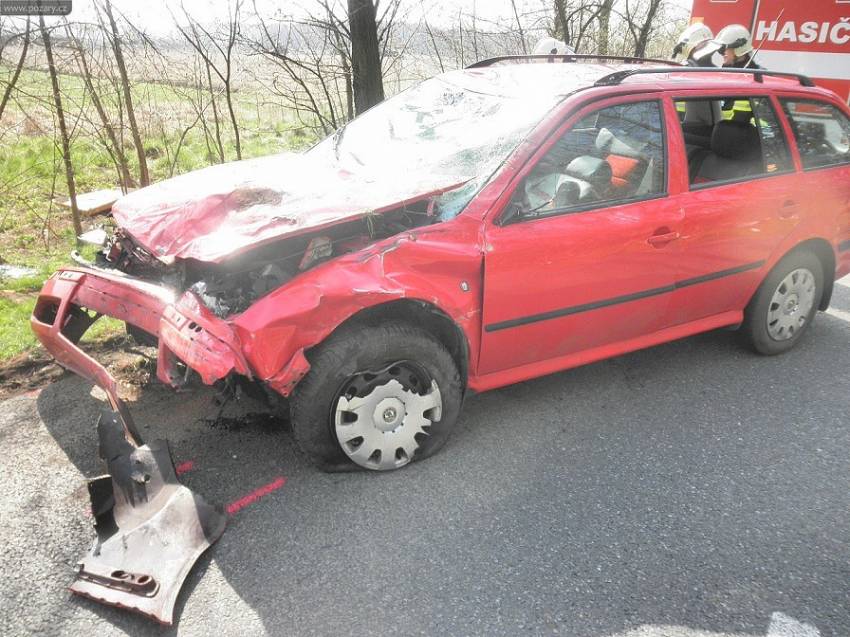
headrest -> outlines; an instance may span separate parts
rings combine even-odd
[[[737,160],[750,160],[760,155],[761,147],[758,131],[753,125],[747,122],[725,120],[717,123],[714,128],[711,140],[711,151],[720,157]]]
[[[615,139],[613,134],[608,128],[600,128],[595,144],[598,151],[605,153],[609,152],[609,148]]]
[[[614,134],[607,128],[602,127],[599,131],[595,144],[598,151],[604,154],[617,154],[632,157],[637,157],[640,153],[638,149],[633,147],[625,142],[616,138]]]
[[[576,157],[570,162],[565,171],[567,175],[588,182],[595,188],[610,186],[612,175],[612,169],[610,165],[607,161],[588,155]]]

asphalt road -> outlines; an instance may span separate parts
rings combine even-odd
[[[73,597],[66,590],[76,561],[92,540],[84,478],[101,473],[93,425],[100,405],[84,382],[69,376],[36,393],[0,403],[0,634],[279,635],[537,635],[669,637],[850,635],[850,278],[838,285],[831,314],[821,314],[800,347],[785,356],[762,359],[739,348],[730,332],[715,332],[468,399],[457,432],[438,456],[394,474],[321,474],[298,454],[285,425],[260,417],[213,424],[202,420],[214,414],[210,392],[201,388],[180,396],[157,386],[145,392],[133,410],[149,438],[167,434],[177,462],[194,462],[184,481],[213,502],[231,503],[282,476],[287,483],[235,513],[222,539],[196,565],[178,602],[176,627],[163,629],[142,618]],[[249,403],[227,407],[226,417],[256,413],[260,408]]]

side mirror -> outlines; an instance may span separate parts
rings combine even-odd
[[[525,209],[519,202],[511,201],[508,205],[505,212],[498,225],[507,225],[522,218]]]

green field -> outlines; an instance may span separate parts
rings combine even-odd
[[[52,200],[67,198],[60,147],[54,137],[55,126],[49,100],[50,92],[49,76],[43,71],[25,70],[20,77],[15,101],[6,108],[0,128],[0,262],[36,268],[37,276],[16,280],[0,277],[0,363],[34,348],[36,344],[27,320],[43,279],[65,262],[75,243],[69,210],[56,206]],[[200,123],[190,128],[180,143],[182,134],[197,118],[184,93],[190,89],[144,82],[133,85],[133,94],[152,181],[157,181],[217,162],[219,158],[210,153]],[[59,79],[66,98],[67,119],[73,132],[72,155],[78,193],[118,186],[117,173],[107,151],[97,140],[96,114],[84,91],[81,78],[63,74]],[[235,94],[242,142],[243,159],[307,147],[314,139],[300,132],[285,110],[257,94],[240,91]],[[236,159],[232,131],[223,118],[221,132],[227,162]],[[92,328],[91,339],[123,329],[117,322],[101,320]],[[132,174],[138,175],[138,167],[128,131],[124,135]],[[106,223],[104,216],[84,222],[84,229]],[[0,66],[0,77],[9,71]],[[174,155],[179,143],[180,151],[176,161]],[[116,105],[107,104],[117,113]]]

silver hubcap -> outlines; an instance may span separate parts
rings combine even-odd
[[[814,276],[808,269],[800,268],[789,273],[782,281],[774,292],[768,311],[767,320],[767,328],[769,336],[776,341],[783,341],[791,339],[804,327],[814,303],[816,290],[816,282]]]
[[[440,392],[436,382],[432,381],[430,391],[423,395],[405,389],[398,380],[392,379],[376,387],[364,396],[340,397],[335,410],[335,431],[340,445],[349,458],[360,466],[375,470],[389,470],[399,468],[410,462],[418,446],[417,435],[428,435],[427,429],[432,423],[440,420],[442,404]]]

